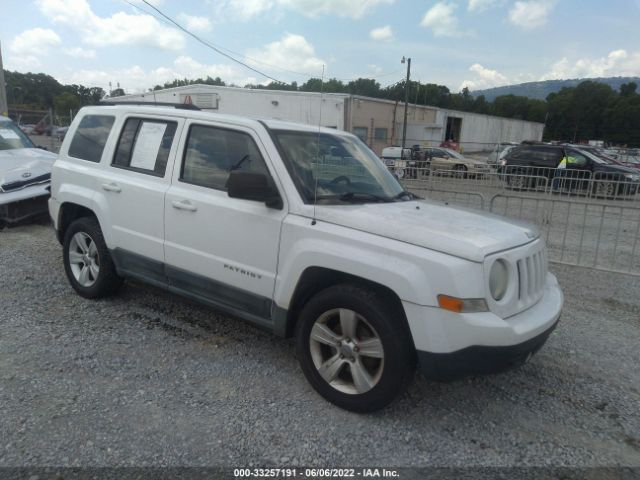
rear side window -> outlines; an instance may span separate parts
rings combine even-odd
[[[542,149],[538,155],[541,160],[546,166],[554,168],[557,166],[561,159],[561,151],[558,149]]]
[[[226,183],[230,172],[236,170],[258,173],[269,175],[266,166],[253,139],[247,133],[221,128],[197,125],[193,125],[190,129],[185,150],[180,180],[187,183],[226,191]]]
[[[177,126],[177,122],[161,121],[147,119],[129,118],[125,123],[120,136],[112,164],[112,166],[128,169],[142,173],[164,177],[171,147]]]
[[[100,162],[103,151],[113,125],[115,117],[104,115],[87,115],[82,118],[69,148],[68,154],[73,157],[93,162]]]

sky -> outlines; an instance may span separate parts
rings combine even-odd
[[[607,76],[640,76],[640,0],[447,0],[441,1],[383,0],[148,0],[153,6],[197,36],[255,69],[247,68],[205,46],[167,21],[155,10],[140,0],[0,0],[0,41],[5,69],[22,72],[44,72],[62,82],[103,87],[106,91],[119,85],[128,93],[139,92],[177,78],[219,77],[236,85],[267,83],[273,79],[301,84],[311,77],[338,78],[346,82],[360,77],[374,78],[384,86],[402,80],[407,73],[402,57],[411,57],[411,79],[446,85],[455,92],[464,87],[474,90],[529,81]]]

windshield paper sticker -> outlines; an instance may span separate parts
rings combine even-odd
[[[18,139],[20,138],[17,133],[9,129],[0,129],[0,138],[7,139],[7,140],[12,139]]]

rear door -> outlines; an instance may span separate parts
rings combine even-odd
[[[120,124],[121,129],[110,161],[103,168],[98,189],[108,206],[113,238],[116,249],[113,256],[120,268],[131,274],[141,275],[150,280],[165,282],[163,270],[164,254],[164,197],[169,185],[177,144],[176,139],[180,133],[183,120],[179,118],[169,119],[135,115],[124,116]]]
[[[227,195],[226,182],[232,169],[265,174],[276,187],[275,176],[265,160],[267,156],[259,137],[249,128],[219,124],[212,122],[191,122],[186,125],[180,153],[181,161],[176,162],[172,184],[165,198],[165,248],[167,272],[171,286],[182,293],[228,309],[260,324],[268,325],[275,282],[281,225],[286,214],[286,206],[281,209],[268,208],[263,202],[232,198]]]

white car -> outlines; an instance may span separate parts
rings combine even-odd
[[[54,154],[36,147],[31,141],[15,124],[12,120],[0,115],[0,228],[7,224],[15,223],[36,215],[47,213],[51,168],[57,156]]]
[[[84,107],[72,123],[53,169],[50,214],[63,249],[63,263],[70,284],[82,297],[97,298],[115,293],[125,278],[137,279],[215,307],[283,337],[296,336],[300,365],[309,382],[324,398],[345,409],[366,412],[382,408],[399,395],[410,380],[416,365],[429,377],[443,379],[496,370],[527,361],[544,343],[559,319],[564,299],[555,277],[548,272],[546,244],[535,227],[415,198],[404,190],[378,157],[354,135],[336,130],[167,107],[124,105]]]

